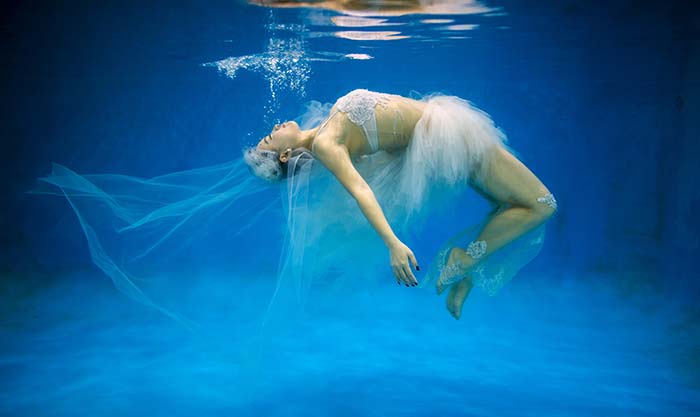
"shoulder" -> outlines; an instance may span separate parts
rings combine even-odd
[[[343,158],[350,154],[346,143],[347,137],[347,125],[348,123],[347,116],[341,112],[338,112],[315,137],[312,146],[313,153],[321,160],[330,158],[331,159]]]
[[[338,121],[331,123],[321,132],[316,136],[312,145],[314,153],[318,154],[318,156],[326,156],[334,154],[340,150],[339,148],[343,148],[347,149],[343,143],[343,130]]]
[[[323,138],[334,138],[337,140],[343,140],[349,120],[345,111],[342,105],[339,101],[336,101],[331,108],[326,120],[321,123],[321,129],[317,134],[317,140]]]

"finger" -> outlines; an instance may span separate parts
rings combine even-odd
[[[402,265],[398,265],[396,268],[397,271],[402,281],[406,286],[410,286],[411,284],[410,280],[406,274]]]
[[[392,269],[395,276],[400,286],[403,281],[404,281],[403,275],[402,274],[398,267],[394,266],[392,266]]]
[[[409,254],[409,258],[413,264],[416,270],[420,270],[417,260],[413,252],[410,252]]]
[[[410,268],[410,266],[407,262],[403,267],[404,272],[408,279],[410,285],[417,285],[417,281]]]

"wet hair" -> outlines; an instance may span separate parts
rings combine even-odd
[[[286,177],[286,170],[283,166],[284,164],[279,159],[279,153],[274,151],[256,149],[256,147],[250,147],[244,150],[244,160],[253,174],[260,178],[269,182],[277,182]]]
[[[280,154],[276,151],[262,150],[255,147],[249,147],[244,150],[244,160],[248,166],[250,171],[259,178],[269,182],[278,182],[287,178],[288,174],[288,168],[289,164],[286,162],[281,162],[279,159]],[[311,153],[305,148],[297,148],[291,152],[290,160],[295,157],[304,158],[312,158]]]

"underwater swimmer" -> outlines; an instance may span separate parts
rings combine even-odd
[[[295,174],[287,170],[289,161],[301,154],[310,154],[324,165],[355,200],[364,215],[388,249],[390,264],[397,283],[412,286],[419,285],[410,265],[419,271],[419,264],[413,252],[393,231],[372,189],[352,162],[381,151],[402,155],[404,163],[389,176],[396,189],[408,196],[419,196],[434,181],[454,182],[461,180],[498,207],[475,239],[466,248],[452,247],[446,255],[435,284],[438,295],[450,288],[446,301],[447,309],[456,320],[460,318],[463,305],[473,286],[471,276],[472,268],[491,254],[549,219],[557,209],[555,197],[534,174],[510,152],[504,134],[494,126],[489,116],[458,97],[434,95],[420,100],[363,90],[355,90],[336,101],[326,119],[316,126],[303,131],[294,120],[278,124],[253,147],[246,151],[245,159],[254,174],[268,181],[280,181]]]

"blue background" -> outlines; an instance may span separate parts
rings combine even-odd
[[[68,4],[5,5],[1,15],[2,86],[0,115],[2,202],[0,209],[0,356],[0,415],[112,415],[134,414],[203,415],[345,415],[696,415],[700,410],[700,314],[695,263],[699,253],[698,130],[699,18],[697,7],[684,2],[613,1],[597,6],[582,1],[486,3],[508,14],[500,16],[463,16],[460,21],[481,25],[464,40],[353,41],[326,36],[307,39],[308,50],[371,54],[372,60],[312,61],[305,97],[292,91],[278,92],[279,118],[294,118],[310,98],[327,103],[356,87],[401,94],[440,91],[467,98],[491,114],[525,162],[556,196],[560,209],[549,225],[544,250],[499,297],[471,296],[459,323],[448,317],[441,300],[424,293],[376,292],[382,316],[361,312],[316,320],[304,337],[286,339],[272,361],[246,371],[245,361],[215,355],[173,325],[118,293],[92,264],[77,219],[67,203],[59,198],[26,194],[56,161],[80,173],[118,173],[146,177],[228,161],[272,126],[264,110],[271,105],[268,82],[260,74],[243,70],[232,80],[200,64],[263,51],[271,34],[269,22],[298,23],[334,13],[294,9],[271,9],[229,2],[72,2]],[[275,273],[277,254],[253,252],[243,243],[236,251],[260,275]],[[405,32],[431,36],[413,15],[393,19],[409,23]],[[424,308],[429,311],[406,324],[403,313]]]

